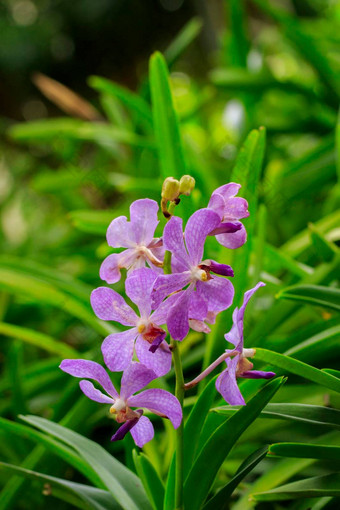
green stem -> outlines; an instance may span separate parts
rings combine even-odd
[[[184,450],[183,435],[184,431],[183,418],[181,424],[176,431],[176,473],[175,496],[175,510],[184,510],[183,497],[183,487],[184,483],[183,474],[183,460]],[[176,383],[175,394],[183,410],[184,390],[184,381],[181,358],[177,342],[171,339],[171,343],[176,379]]]

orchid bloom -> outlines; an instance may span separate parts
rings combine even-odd
[[[237,351],[237,354],[232,358],[228,358],[225,360],[227,367],[219,376],[216,381],[216,388],[229,405],[245,405],[244,399],[238,387],[236,379],[239,377],[257,379],[261,378],[268,379],[274,377],[276,373],[252,370],[253,364],[247,359],[253,357],[256,353],[255,349],[244,349],[243,325],[245,309],[250,299],[257,289],[266,285],[260,281],[255,287],[244,294],[244,300],[240,309],[236,308],[233,313],[233,324],[230,332],[225,335],[225,339],[234,345],[233,351]],[[232,351],[226,350],[227,353]]]
[[[218,242],[227,248],[234,249],[241,247],[246,242],[247,234],[244,225],[238,220],[249,216],[248,205],[247,201],[243,198],[235,196],[241,187],[241,184],[229,183],[218,188],[213,192],[207,208],[214,210],[220,217],[220,225],[208,235],[215,235]]]
[[[173,267],[177,272],[169,275],[159,275],[155,282],[152,296],[154,306],[158,306],[163,299],[173,293],[180,291],[188,285],[184,291],[178,293],[176,299],[172,299],[167,319],[167,324],[169,332],[175,340],[181,340],[187,335],[189,328],[189,319],[194,319],[202,321],[207,317],[208,311],[219,312],[226,309],[231,305],[234,294],[234,288],[229,280],[209,274],[212,272],[224,276],[233,276],[233,271],[230,266],[218,263],[212,260],[202,260],[206,236],[220,224],[220,216],[212,210],[202,209],[195,212],[189,219],[186,226],[184,235],[185,243],[183,238],[182,219],[173,216],[164,228],[163,241],[165,249],[172,253]],[[194,316],[189,317],[189,308],[195,311]],[[193,299],[195,304],[192,306]]]
[[[67,359],[62,361],[60,368],[65,372],[71,375],[82,379],[79,384],[82,391],[89,399],[97,402],[111,405],[110,413],[114,415],[117,422],[123,424],[112,437],[112,441],[123,439],[128,432],[130,432],[137,446],[141,447],[155,436],[153,426],[149,418],[143,416],[143,409],[132,410],[131,407],[146,408],[154,413],[167,418],[172,422],[174,428],[178,428],[182,420],[182,411],[180,403],[174,395],[162,389],[147,389],[135,395],[133,394],[142,389],[156,377],[156,373],[139,363],[133,361],[123,373],[121,381],[121,390],[119,395],[112,383],[110,378],[105,369],[97,363],[92,361],[79,359]],[[95,388],[93,384],[86,379],[91,379],[95,381],[105,390],[106,394]]]
[[[148,199],[140,199],[132,203],[130,207],[130,223],[125,216],[121,216],[114,219],[109,226],[107,232],[107,241],[109,245],[114,248],[127,248],[123,251],[109,255],[103,262],[100,269],[100,278],[110,284],[118,282],[121,278],[120,269],[127,268],[129,273],[138,268],[145,267],[146,261],[152,268],[162,267],[162,260],[164,255],[164,251],[161,239],[152,237],[159,222],[157,217],[158,209],[158,204],[154,200]]]
[[[165,339],[167,332],[159,326],[166,323],[168,305],[164,302],[152,313],[151,300],[151,292],[157,275],[150,268],[143,268],[133,271],[127,278],[125,284],[126,294],[139,309],[139,317],[118,293],[108,287],[100,287],[94,290],[91,295],[91,303],[96,316],[103,320],[115,321],[125,326],[131,327],[125,331],[111,334],[103,341],[102,350],[104,360],[109,369],[113,371],[120,371],[126,369],[131,361],[135,350],[139,361],[152,370],[159,376],[165,375],[171,369],[171,352]]]

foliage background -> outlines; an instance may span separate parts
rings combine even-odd
[[[163,177],[167,175],[191,173],[198,183],[192,197],[184,197],[178,209],[186,219],[195,208],[205,206],[213,188],[232,180],[243,183],[242,195],[248,198],[252,214],[247,224],[249,242],[234,255],[209,243],[208,253],[234,265],[237,305],[244,291],[261,277],[268,284],[247,311],[246,344],[282,353],[320,369],[327,367],[333,377],[338,377],[339,298],[322,294],[326,290],[285,301],[290,285],[312,284],[336,289],[339,270],[339,132],[336,124],[339,95],[339,5],[335,1],[299,0],[210,1],[87,1],[7,0],[0,5],[0,87],[2,100],[0,177],[1,237],[0,278],[1,388],[1,457],[5,462],[84,483],[84,476],[21,432],[18,436],[6,420],[18,420],[18,414],[35,414],[60,422],[97,441],[134,471],[131,442],[109,444],[113,426],[104,410],[80,397],[78,384],[56,368],[62,358],[84,356],[99,359],[101,340],[114,327],[97,321],[89,305],[90,290],[101,284],[98,274],[100,262],[110,252],[105,242],[106,228],[112,218],[127,213],[130,201],[148,196],[158,200]],[[340,462],[325,458],[280,459],[266,457],[238,487],[231,500],[232,508],[305,508],[336,508],[332,492],[319,493],[317,498],[298,500],[299,490],[280,503],[248,501],[249,493],[261,493],[287,483],[337,471]],[[337,444],[337,425],[259,418],[249,427],[223,464],[212,492],[225,484],[245,457],[266,443],[288,442]],[[287,384],[275,395],[274,402],[338,407],[339,399],[335,391],[303,373],[282,367],[275,371],[289,376]],[[0,508],[72,507],[72,503],[42,495],[41,482],[28,482],[1,470]],[[207,340],[193,332],[182,346],[186,379],[194,375],[225,347],[223,335],[231,324],[231,310],[224,312]],[[145,451],[162,480],[166,478],[175,440],[169,428],[158,421],[156,440],[145,447]],[[170,71],[170,83],[181,132],[179,139],[176,119],[161,110],[167,103],[167,79],[160,61],[154,60],[148,73],[149,57],[154,50],[163,51]],[[37,73],[46,74],[84,97],[76,100],[69,91],[45,81]],[[214,430],[226,416],[210,412],[205,430]],[[244,383],[244,393],[250,398],[264,381]],[[239,152],[250,130],[266,127],[266,147],[261,165],[265,137],[264,130],[252,132],[243,151]],[[192,391],[185,402],[189,412],[198,395]],[[172,373],[163,386],[173,388]],[[168,138],[164,119],[171,120]],[[260,348],[256,364],[261,367]]]

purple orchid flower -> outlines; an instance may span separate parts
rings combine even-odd
[[[159,275],[155,282],[152,297],[154,306],[158,306],[165,297],[175,292],[179,291],[176,297],[170,296],[169,309],[167,324],[169,332],[175,340],[182,340],[187,335],[189,328],[189,319],[194,319],[202,321],[207,317],[208,310],[212,312],[219,312],[226,309],[231,305],[234,294],[233,286],[230,281],[210,274],[211,272],[225,276],[233,276],[233,271],[230,266],[218,263],[212,260],[202,260],[205,240],[208,234],[220,225],[220,216],[212,210],[206,209],[197,210],[189,219],[185,229],[185,245],[183,240],[182,219],[173,216],[164,228],[163,241],[165,249],[171,252],[174,261],[173,268],[178,272],[168,275]],[[194,315],[189,317],[189,308],[194,311]],[[188,285],[188,289],[181,290]]]
[[[159,326],[166,323],[168,308],[164,301],[152,314],[151,299],[151,294],[157,274],[148,268],[142,268],[134,271],[127,278],[125,284],[126,294],[139,309],[140,316],[125,302],[124,298],[112,289],[105,287],[100,287],[94,290],[91,295],[91,303],[96,316],[103,320],[115,321],[125,326],[132,326],[128,330],[112,334],[106,337],[102,345],[102,351],[105,363],[111,371],[121,371],[128,367],[135,351],[140,362],[160,376],[167,374],[171,367],[171,352],[165,339],[167,332]]]
[[[121,277],[120,270],[127,267],[128,273],[138,268],[145,267],[146,261],[153,268],[162,267],[162,262],[164,255],[164,250],[161,239],[152,237],[159,222],[157,217],[158,209],[158,204],[154,200],[146,199],[141,199],[132,203],[130,207],[130,216],[131,220],[129,223],[124,215],[114,219],[109,226],[106,235],[109,246],[116,248],[127,248],[123,251],[109,255],[103,262],[100,269],[100,278],[110,284],[118,282]]]
[[[153,426],[149,418],[143,416],[143,409],[132,410],[131,407],[146,408],[154,413],[167,418],[172,422],[174,428],[178,428],[182,420],[182,411],[180,403],[174,395],[162,389],[148,389],[133,395],[144,387],[157,377],[155,373],[140,363],[132,362],[124,372],[122,377],[120,395],[116,390],[112,383],[110,378],[105,369],[97,363],[92,361],[79,359],[67,359],[62,361],[60,368],[65,372],[75,377],[82,378],[79,384],[81,389],[86,396],[92,400],[100,403],[111,404],[110,413],[115,415],[117,422],[123,424],[112,437],[111,441],[122,440],[129,431],[137,446],[141,447],[155,436]],[[105,390],[106,394],[95,388],[93,384],[85,379],[91,379],[95,381]]]
[[[227,248],[234,249],[241,247],[246,242],[247,234],[244,225],[238,220],[249,216],[248,205],[247,201],[243,198],[235,196],[241,187],[241,185],[236,183],[229,183],[218,188],[213,192],[207,208],[214,210],[220,217],[221,224],[213,231],[208,235],[215,235],[218,242]]]
[[[266,285],[260,281],[255,287],[244,294],[244,300],[240,309],[236,308],[233,313],[233,324],[230,332],[225,335],[225,339],[234,345],[234,350],[225,350],[228,352],[237,351],[237,354],[232,358],[228,358],[225,360],[227,367],[219,376],[216,381],[216,388],[229,405],[245,405],[244,399],[238,387],[236,379],[239,377],[257,379],[261,378],[268,379],[274,377],[276,373],[252,370],[254,365],[247,359],[255,355],[255,349],[244,349],[243,325],[245,309],[250,299],[257,289]]]

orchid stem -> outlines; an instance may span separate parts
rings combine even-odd
[[[224,353],[218,358],[210,365],[198,376],[194,379],[188,383],[184,384],[184,390],[187,390],[192,388],[198,384],[200,382],[211,372],[221,363],[226,359],[236,354],[238,354],[238,351],[234,350],[235,351],[226,352]]]
[[[175,510],[184,510],[183,501],[183,487],[184,483],[183,470],[184,446],[183,439],[184,427],[182,418],[181,424],[176,431],[176,473],[175,496]],[[184,381],[181,358],[177,342],[171,339],[171,342],[173,357],[176,379],[176,383],[175,394],[183,410],[184,390]]]

